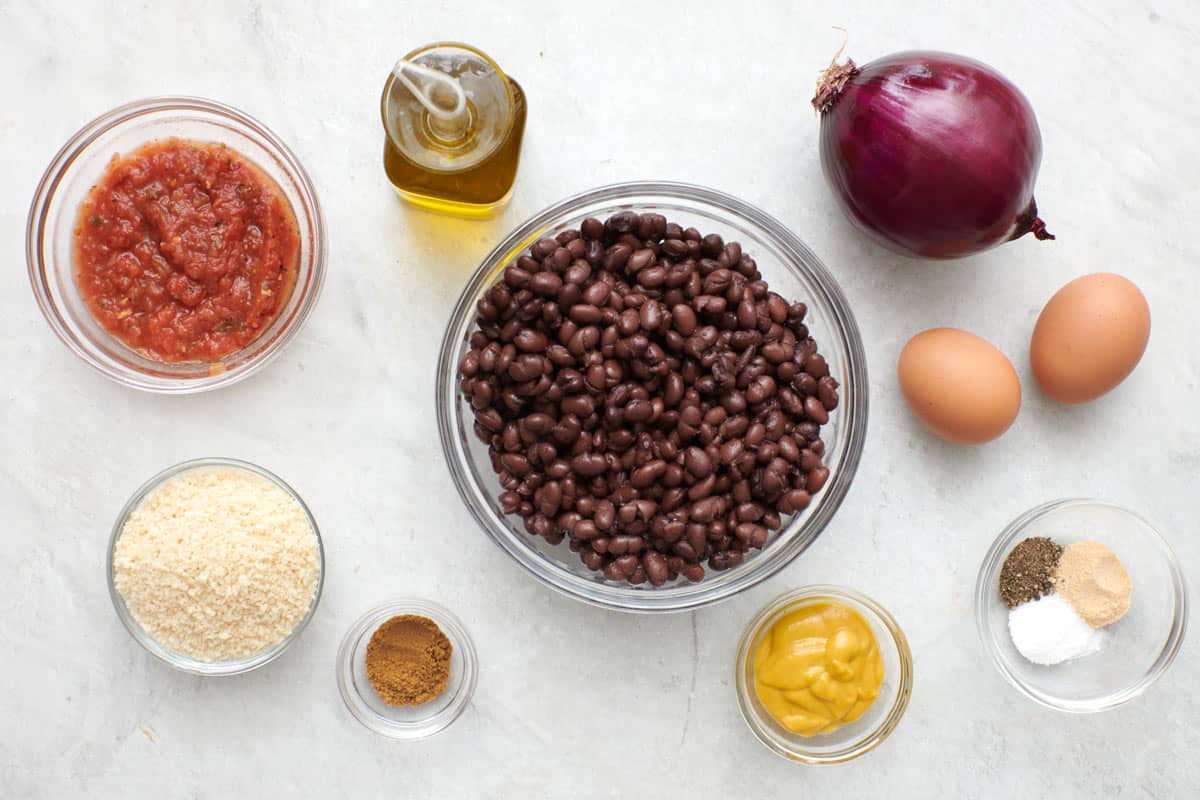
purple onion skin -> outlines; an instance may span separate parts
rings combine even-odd
[[[906,255],[946,260],[973,254],[1032,232],[1039,239],[1053,239],[1038,216],[1033,193],[1042,153],[1040,133],[1032,107],[1022,93],[998,72],[977,61],[950,53],[910,51],[891,55],[856,69],[852,61],[829,68],[813,102],[821,112],[820,149],[823,171],[844,212],[858,227],[886,248]]]

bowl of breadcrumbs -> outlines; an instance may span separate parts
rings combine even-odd
[[[135,640],[156,657],[176,669],[200,675],[220,676],[244,673],[274,660],[296,639],[312,617],[320,599],[324,573],[324,555],[317,523],[297,493],[281,479],[257,465],[231,459],[207,458],[180,463],[156,475],[136,491],[120,513],[112,533],[107,562],[110,594],[118,615]]]

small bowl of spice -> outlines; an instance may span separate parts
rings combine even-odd
[[[871,750],[889,736],[904,715],[912,689],[912,658],[906,638],[893,616],[873,599],[848,588],[821,585],[802,588],[782,595],[764,607],[748,625],[739,645],[735,667],[736,691],[741,712],[752,732],[767,748],[788,759],[811,764],[845,763]]]
[[[1139,515],[1112,504],[1086,499],[1050,501],[1023,514],[1002,532],[986,555],[976,583],[976,620],[984,646],[1003,677],[1025,695],[1048,707],[1078,714],[1107,710],[1139,696],[1168,669],[1182,644],[1187,622],[1187,594],[1179,562],[1164,538]]]
[[[296,639],[310,621],[319,603],[324,575],[324,553],[316,521],[297,493],[277,476],[258,466],[234,459],[208,458],[184,462],[162,471],[138,489],[119,514],[111,536],[107,564],[110,595],[117,614],[134,639],[158,659],[179,670],[205,676],[227,676],[247,672],[274,660]]]
[[[423,599],[405,598],[388,601],[367,611],[352,624],[342,641],[337,657],[336,674],[340,694],[352,715],[368,729],[395,739],[412,740],[427,738],[445,729],[462,714],[473,694],[477,678],[477,659],[474,646],[464,625],[452,612],[437,604]]]

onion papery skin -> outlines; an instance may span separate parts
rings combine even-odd
[[[851,60],[827,70],[813,102],[820,112],[820,152],[823,171],[844,212],[860,229],[889,250],[915,257],[948,259],[971,255],[1032,232],[1038,239],[1053,239],[1038,216],[1033,194],[1042,154],[1041,136],[1033,109],[1019,89],[992,68],[970,58],[942,52],[914,51],[893,54],[857,68]]]

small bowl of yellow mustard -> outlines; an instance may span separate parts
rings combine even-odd
[[[848,588],[820,585],[801,588],[780,596],[763,608],[747,627],[739,645],[735,669],[737,695],[742,714],[754,735],[770,750],[790,760],[813,764],[838,763],[855,758],[877,746],[894,730],[906,710],[912,687],[912,658],[906,638],[893,616],[873,599]]]

